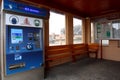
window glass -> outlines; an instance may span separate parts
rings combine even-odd
[[[120,38],[120,20],[115,20],[117,21],[112,21],[112,28],[113,38]]]
[[[109,45],[109,40],[102,40],[102,45]]]
[[[73,42],[74,44],[78,44],[83,42],[82,39],[83,35],[82,37],[82,20],[77,18],[73,18]]]
[[[50,46],[59,45],[65,45],[66,44],[66,40],[65,37],[66,39],[65,30],[66,32],[65,27],[65,15],[53,12],[50,12],[49,26],[49,44]]]
[[[94,27],[92,22],[91,25],[91,43],[94,43]]]

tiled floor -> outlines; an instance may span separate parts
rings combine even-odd
[[[48,71],[47,78],[44,80],[120,80],[120,62],[111,61],[107,60],[99,60],[87,58],[86,59],[82,59],[77,61],[78,62],[72,63],[72,62],[57,66],[52,68]]]

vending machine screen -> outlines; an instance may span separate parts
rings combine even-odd
[[[23,42],[23,30],[21,29],[11,29],[11,43],[14,44],[20,43]]]

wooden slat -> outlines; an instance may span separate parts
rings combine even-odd
[[[46,52],[46,56],[47,55],[60,54],[60,53],[71,52],[70,46],[69,45],[66,45],[62,46],[54,46],[46,47],[46,51],[45,49]]]
[[[88,54],[88,45],[83,43],[84,44],[74,44],[72,47],[72,51],[73,49],[72,54],[73,62],[77,61],[76,60],[76,56],[78,56],[82,54]]]
[[[71,55],[71,50],[70,45],[63,45],[61,46],[52,46],[46,47],[45,54],[46,58],[45,59],[47,67],[49,68],[49,62],[54,61],[61,59],[63,59],[67,57],[70,57]]]

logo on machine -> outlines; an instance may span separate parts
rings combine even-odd
[[[9,19],[10,23],[15,24],[17,24],[19,21],[18,17],[13,15],[12,17],[11,15]]]
[[[15,60],[21,60],[22,58],[23,57],[19,54],[15,54],[14,59]]]
[[[14,7],[10,4],[8,5],[11,10],[12,8]]]
[[[40,21],[36,19],[35,21],[34,19],[34,25],[36,26],[40,26]]]
[[[23,25],[30,25],[30,22],[28,18],[25,18],[22,24]]]

